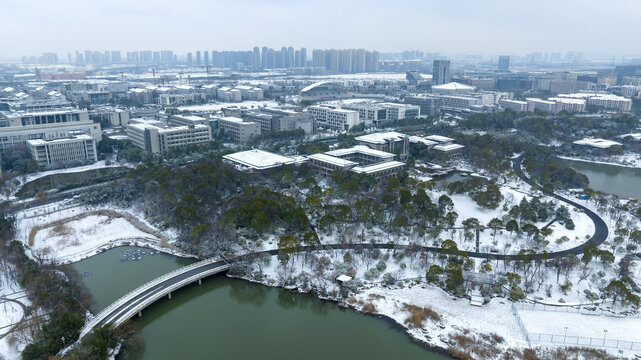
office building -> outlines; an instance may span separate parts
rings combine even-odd
[[[318,125],[326,128],[340,130],[347,130],[357,125],[361,122],[359,118],[359,112],[350,110],[338,109],[334,109],[322,106],[311,106],[307,108],[308,112],[313,115]]]
[[[523,101],[506,99],[500,99],[498,103],[498,104],[501,108],[514,110],[515,111],[528,111],[528,105],[527,101]]]
[[[219,128],[224,131],[224,136],[231,138],[235,142],[241,144],[245,144],[249,143],[261,135],[261,124],[254,122],[244,122],[241,118],[233,117],[222,117],[218,119]]]
[[[145,150],[157,153],[164,153],[171,149],[199,143],[206,143],[212,140],[211,127],[207,125],[173,126],[167,126],[159,121],[149,120],[135,120],[127,126],[127,134],[130,141],[135,145]]]
[[[509,71],[510,61],[510,56],[509,56],[501,55],[503,56],[499,56],[498,65],[498,71],[501,72],[507,72]]]
[[[440,85],[445,84],[451,82],[450,65],[451,67],[450,60],[433,60],[433,76],[432,81],[433,85]]]
[[[26,112],[22,111],[14,112],[0,112],[0,149],[4,149],[24,142],[29,139],[41,139],[48,140],[66,137],[75,132],[83,132],[92,136],[98,143],[102,136],[100,123],[95,123],[90,120],[86,110],[68,109],[39,112]]]
[[[97,154],[96,143],[93,137],[82,133],[71,133],[68,137],[55,139],[31,139],[26,141],[27,148],[31,155],[33,160],[37,161],[40,166],[69,163],[72,162],[84,162],[88,161],[97,162]]]

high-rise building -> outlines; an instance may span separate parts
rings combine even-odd
[[[498,71],[501,72],[508,72],[509,70],[510,56],[501,55],[503,56],[499,56],[498,65]]]
[[[197,66],[201,66],[201,53],[200,51],[196,51],[196,64]]]
[[[114,63],[120,63],[121,61],[121,52],[119,51],[111,51],[111,62]]]
[[[187,63],[188,65],[192,65],[193,61],[192,54],[193,53],[189,52],[187,54]]]
[[[154,64],[158,64],[161,63],[161,52],[159,51],[154,51],[153,54],[153,62]]]
[[[166,64],[172,64],[173,62],[173,52],[170,50],[164,50],[160,52],[161,59],[161,63]]]
[[[261,61],[260,50],[256,45],[253,49],[252,60],[252,68],[257,69],[261,67]]]
[[[432,81],[433,85],[439,85],[451,82],[450,67],[450,60],[433,60],[433,77]]]
[[[301,65],[299,66],[303,67],[306,67],[307,63],[307,56],[306,47],[305,49],[304,47],[300,49]]]
[[[203,53],[204,65],[208,66],[210,64],[209,59],[209,53],[208,51],[204,51]]]

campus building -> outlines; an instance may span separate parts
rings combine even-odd
[[[77,132],[83,132],[92,136],[98,143],[102,136],[100,123],[95,123],[90,120],[86,110],[68,109],[56,110],[40,112],[0,112],[0,149],[11,147],[17,144],[21,144],[30,139],[42,139],[47,140],[67,137],[71,134]]]
[[[212,140],[211,128],[207,125],[173,126],[167,126],[161,122],[153,120],[139,120],[127,126],[127,134],[130,141],[135,145],[145,150],[157,153],[163,153],[171,149],[199,143],[205,143]]]
[[[231,138],[234,142],[242,144],[247,144],[257,137],[261,135],[261,124],[254,122],[246,122],[242,119],[237,117],[222,117],[218,119],[219,128],[223,130],[225,135]]]
[[[73,162],[78,161],[90,161],[94,162],[98,160],[97,155],[96,142],[93,137],[82,133],[77,133],[65,138],[53,139],[32,139],[26,141],[27,148],[31,155],[33,160],[37,161],[40,166]]]
[[[343,109],[334,109],[323,106],[310,106],[306,110],[315,117],[314,118],[319,125],[327,128],[339,130],[347,130],[361,123],[358,111],[347,110]]]

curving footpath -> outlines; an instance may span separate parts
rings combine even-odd
[[[153,280],[128,293],[110,305],[86,323],[80,333],[77,343],[94,328],[110,324],[117,327],[137,314],[152,303],[165,296],[171,297],[171,292],[205,277],[228,270],[233,262],[240,262],[261,254],[277,255],[278,250],[274,249],[255,253],[245,254],[229,259],[208,259],[183,267]],[[563,202],[580,209],[594,222],[595,232],[589,240],[582,244],[570,249],[548,253],[549,258],[573,254],[578,255],[582,253],[585,246],[589,244],[599,245],[608,238],[608,227],[601,217],[586,207],[573,201],[556,194],[548,194]],[[396,248],[403,249],[408,245],[373,244],[330,244],[315,246],[300,246],[298,252],[311,251],[345,249],[354,250],[360,250],[369,248],[382,249]],[[468,256],[476,258],[506,260],[511,261],[518,260],[518,256],[514,254],[509,255],[475,252],[467,252]],[[529,180],[521,169],[523,156],[513,159],[513,168],[517,176],[535,188],[543,191],[543,188]],[[441,252],[441,247],[423,246],[418,246],[422,250],[433,252]]]

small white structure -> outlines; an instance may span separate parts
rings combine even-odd
[[[336,278],[336,282],[337,281],[341,283],[344,283],[349,281],[353,278],[344,274],[342,274]]]
[[[592,139],[584,138],[586,139],[578,140],[573,142],[574,144],[579,145],[588,146],[596,148],[605,149],[609,148],[613,146],[621,146],[622,144],[618,142],[599,138]]]

